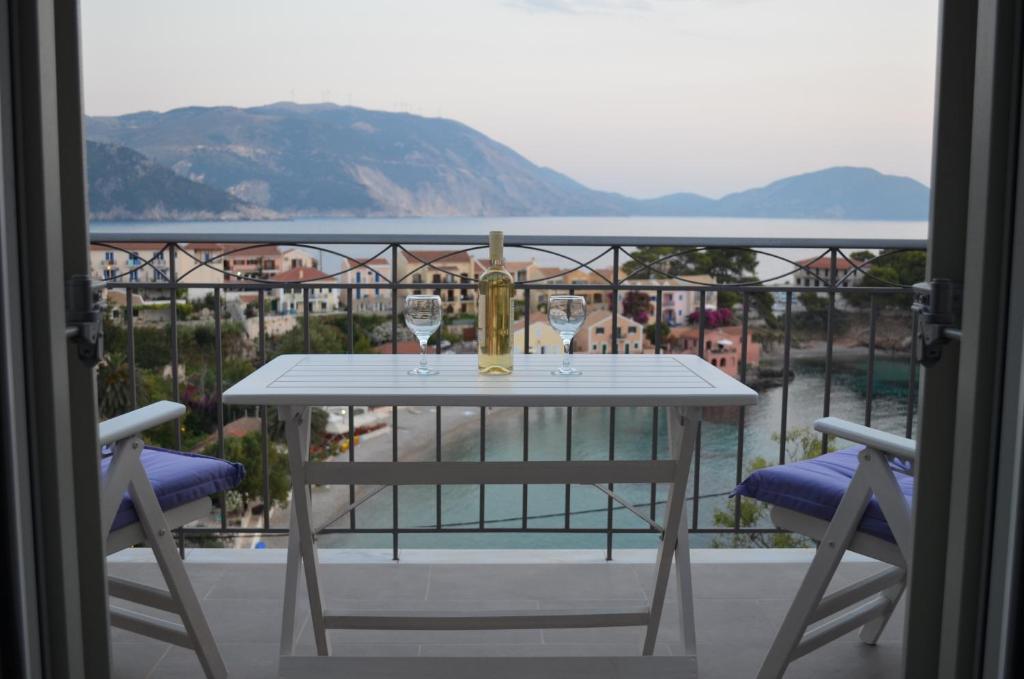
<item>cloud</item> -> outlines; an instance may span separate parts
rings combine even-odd
[[[546,12],[572,14],[585,14],[648,11],[653,9],[655,3],[651,0],[505,0],[508,6],[533,12]]]

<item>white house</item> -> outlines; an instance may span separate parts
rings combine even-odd
[[[308,290],[308,312],[313,313],[326,313],[339,311],[339,297],[337,288],[321,287],[317,285],[329,285],[337,281],[318,269],[310,267],[299,267],[276,274],[271,280],[273,284],[283,286],[274,289],[271,294],[271,308],[279,314],[303,314],[304,290]]]
[[[361,287],[355,287],[352,292],[353,312],[361,314],[385,314],[391,312],[392,297],[391,290],[388,284],[391,268],[390,261],[383,258],[376,258],[366,261],[349,260],[344,265],[346,271],[338,276],[339,282],[354,284]],[[377,284],[377,287],[364,287],[371,284]],[[346,298],[342,292],[342,302]]]
[[[89,254],[91,275],[95,280],[107,282],[115,286],[142,283],[167,283],[171,281],[171,262],[170,247],[164,243],[118,242],[105,244],[91,244]],[[190,243],[181,245],[174,250],[174,275],[179,283],[192,284],[216,284],[223,281],[222,264],[216,259],[222,252],[222,244]],[[203,299],[211,290],[207,288],[188,287],[186,292],[189,300]],[[166,292],[155,291],[150,297],[167,297]]]

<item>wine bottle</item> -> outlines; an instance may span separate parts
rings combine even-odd
[[[510,374],[513,367],[512,338],[514,279],[504,266],[503,235],[502,231],[491,231],[489,235],[490,255],[490,264],[479,280],[477,330],[479,371],[483,374]]]

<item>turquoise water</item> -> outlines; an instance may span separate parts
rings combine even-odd
[[[725,507],[726,495],[736,483],[738,448],[738,409],[710,411],[701,432],[699,527],[714,528],[713,511]],[[603,548],[604,534],[475,534],[401,535],[402,547],[495,548]],[[876,363],[872,425],[903,436],[905,432],[909,368],[907,358],[877,358]],[[759,455],[777,462],[780,447],[771,437],[780,430],[782,387],[763,389],[758,405],[746,408],[744,428],[744,461]],[[816,358],[793,360],[796,377],[789,386],[788,428],[809,427],[823,412],[824,360]],[[865,418],[866,360],[863,356],[847,356],[837,349],[834,364],[831,414],[860,422]],[[652,451],[653,413],[651,408],[618,408],[615,412],[614,452],[616,459],[650,459]],[[576,459],[608,459],[611,414],[607,408],[578,408],[573,410],[572,458]],[[528,431],[531,460],[566,458],[566,409],[530,408]],[[486,457],[490,460],[520,460],[523,454],[523,413],[518,411],[507,416],[493,415],[487,419]],[[514,528],[522,525],[522,486],[488,486],[485,491],[485,526],[497,528]],[[449,528],[478,526],[480,496],[478,486],[445,486],[442,490],[442,524]],[[534,528],[564,526],[564,486],[534,486],[528,492],[527,526]],[[435,488],[431,487],[404,487],[399,490],[400,526],[409,528],[435,525]],[[593,488],[574,486],[571,491],[571,527],[607,527],[607,496]],[[470,426],[446,436],[444,459],[473,461],[480,458],[479,428]],[[392,522],[391,494],[385,491],[357,509],[357,526],[391,528]],[[322,546],[347,547],[389,547],[391,535],[331,535],[322,537]],[[615,488],[637,506],[650,509],[650,486],[630,484]],[[657,544],[652,535],[616,535],[615,547],[651,547]],[[613,512],[615,527],[642,528],[644,523],[624,509]],[[659,417],[657,446],[661,457],[666,453],[665,417]],[[694,545],[708,545],[712,536],[694,536]],[[658,489],[659,515],[665,490]],[[693,497],[692,475],[687,497]]]

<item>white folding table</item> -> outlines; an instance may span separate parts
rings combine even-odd
[[[285,425],[293,490],[279,668],[281,676],[415,677],[422,679],[461,677],[633,677],[646,679],[697,676],[693,599],[685,502],[686,485],[696,442],[696,429],[704,407],[754,405],[756,393],[694,355],[576,355],[572,361],[584,374],[570,377],[550,375],[562,358],[556,355],[517,355],[511,376],[478,375],[475,355],[430,355],[430,365],[441,372],[433,376],[411,376],[406,373],[418,363],[417,355],[287,355],[278,357],[223,393],[225,404],[276,406]],[[647,606],[585,611],[413,612],[325,611],[318,575],[318,560],[309,504],[310,484],[434,485],[447,484],[561,484],[662,483],[670,486],[656,568],[655,585]],[[640,406],[668,408],[670,459],[636,461],[410,462],[326,462],[308,461],[311,406]],[[647,628],[641,655],[628,657],[504,658],[332,658],[327,629],[446,630],[583,628],[637,626]],[[673,557],[676,561],[682,656],[653,656]],[[304,571],[317,656],[293,655],[299,568]]]

